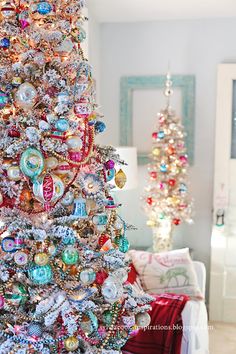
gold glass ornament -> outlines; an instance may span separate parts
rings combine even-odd
[[[36,264],[40,266],[44,266],[44,265],[48,264],[49,260],[49,259],[48,255],[44,252],[40,252],[42,253],[38,253],[34,256],[34,260]]]
[[[79,346],[79,340],[74,336],[70,336],[72,337],[68,337],[64,342],[65,348],[68,352],[77,350]]]
[[[127,179],[126,175],[122,169],[118,169],[120,170],[115,174],[115,182],[118,188],[122,189],[124,187],[127,180]]]
[[[152,151],[152,154],[157,157],[158,156],[160,155],[160,149],[156,147],[154,147]]]

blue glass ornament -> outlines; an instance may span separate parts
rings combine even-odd
[[[130,244],[129,243],[128,239],[124,236],[117,236],[114,240],[115,244],[117,244],[119,248],[119,251],[123,253],[126,253],[129,249]]]
[[[20,160],[20,168],[23,173],[23,174],[32,179],[34,179],[39,175],[40,175],[43,170],[44,166],[44,159],[42,153],[38,150],[34,148],[27,148],[23,153]]]
[[[39,266],[34,264],[30,270],[28,272],[29,279],[35,284],[40,285],[48,284],[52,279],[53,277],[53,272],[51,266],[48,264],[44,266]]]
[[[85,30],[81,27],[79,29],[78,39],[80,43],[81,42],[85,40],[86,38],[86,34]]]
[[[11,237],[6,237],[2,239],[1,244],[2,249],[4,252],[8,252],[11,253],[16,251],[15,239]]]
[[[101,132],[105,131],[106,127],[105,123],[101,121],[97,121],[95,124],[95,131],[98,133],[103,133]]]
[[[86,200],[84,198],[80,197],[81,198],[76,198],[74,201],[74,206],[72,214],[72,216],[76,218],[80,218],[82,219],[87,217],[88,216],[86,208]]]
[[[29,324],[28,331],[28,335],[31,336],[41,337],[43,333],[42,325],[36,322],[33,322]]]
[[[63,118],[60,119],[55,122],[55,128],[60,131],[63,132],[67,131],[69,128],[69,124],[68,120],[67,120]]]
[[[8,102],[8,99],[7,94],[2,91],[0,91],[0,109],[5,107]]]
[[[160,167],[160,171],[163,172],[167,172],[167,168],[166,164],[161,164]]]
[[[9,48],[10,46],[10,40],[7,38],[2,38],[0,41],[0,47],[4,48],[5,49]]]
[[[183,183],[181,183],[180,186],[179,191],[183,193],[186,192],[187,192],[187,186]]]
[[[49,14],[52,10],[52,8],[51,4],[45,1],[38,3],[37,6],[37,12],[42,15],[46,15]]]
[[[111,181],[114,177],[116,172],[115,168],[111,169],[110,169],[106,171],[106,177],[107,181]]]
[[[62,240],[63,244],[68,245],[73,245],[75,243],[76,239],[72,232],[71,232],[68,230],[67,230],[65,235],[63,236]]]
[[[164,131],[159,131],[158,133],[158,137],[159,139],[163,139],[165,135]]]

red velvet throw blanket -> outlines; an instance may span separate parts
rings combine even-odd
[[[152,310],[150,311],[151,321],[150,325],[146,328],[138,331],[138,332],[135,336],[131,337],[123,348],[123,354],[180,354],[181,350],[182,330],[182,326],[181,313],[186,303],[189,299],[187,295],[165,294],[155,295],[154,294],[155,300],[152,304]]]

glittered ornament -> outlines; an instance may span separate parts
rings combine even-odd
[[[79,254],[77,249],[72,246],[67,246],[62,253],[62,258],[63,262],[67,265],[72,265],[76,264],[79,260]]]
[[[29,324],[28,329],[27,331],[29,336],[41,337],[43,333],[42,325],[41,324],[36,322],[33,322]]]
[[[69,352],[77,350],[79,346],[79,341],[76,336],[72,336],[67,338],[66,338],[64,342],[65,349]]]
[[[40,252],[40,253],[35,254],[34,259],[35,264],[40,265],[38,266],[43,266],[47,264],[48,264],[49,260],[49,258],[48,254],[44,252]]]
[[[142,313],[140,313],[136,314],[135,318],[135,322],[137,326],[142,328],[146,327],[150,324],[151,320],[151,319],[150,315],[146,312]]]
[[[15,96],[16,102],[19,107],[24,109],[28,110],[33,107],[36,101],[37,96],[37,92],[34,86],[28,82],[24,82],[26,83],[21,84],[18,89]]]
[[[34,148],[27,148],[23,153],[21,156],[20,163],[20,168],[24,175],[34,180],[36,177],[40,175],[43,170],[44,166],[44,159],[42,153],[38,150]]]
[[[42,285],[50,283],[53,277],[53,272],[51,266],[48,264],[44,266],[33,265],[31,269],[28,272],[29,279],[35,284],[38,285]]]
[[[91,268],[87,268],[83,270],[82,270],[80,274],[80,278],[81,282],[85,285],[89,285],[93,283],[94,282],[96,278],[96,274],[94,270]]]
[[[108,170],[110,170],[114,169],[115,165],[115,162],[112,160],[108,160],[105,164],[105,168]]]
[[[120,170],[117,173],[116,171],[115,178],[115,182],[118,188],[122,189],[125,186],[127,179],[126,175],[122,169],[118,169]]]

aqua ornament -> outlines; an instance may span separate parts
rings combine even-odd
[[[123,253],[126,253],[129,249],[130,244],[129,243],[128,239],[124,236],[116,236],[114,240],[115,244],[119,247],[119,251]]]
[[[7,104],[8,102],[8,97],[6,93],[0,90],[0,109],[4,108]]]
[[[116,172],[115,168],[111,169],[108,169],[106,172],[106,179],[108,182],[112,180],[115,176]]]
[[[53,277],[53,272],[51,267],[49,264],[42,266],[40,266],[33,264],[32,268],[28,271],[28,275],[30,280],[31,280],[34,284],[39,285],[49,284]]]
[[[69,128],[69,123],[67,119],[63,118],[59,119],[55,122],[55,128],[61,132],[64,132],[68,130]]]
[[[67,246],[62,253],[62,261],[67,265],[73,265],[77,263],[79,259],[79,254],[77,249],[72,246]]]
[[[45,1],[41,2],[40,1],[37,5],[37,12],[42,15],[46,15],[50,13],[52,11],[52,7],[51,4]]]
[[[38,150],[34,148],[27,148],[23,153],[21,156],[20,163],[20,168],[23,174],[28,177],[34,180],[42,173],[44,166],[44,159],[42,153]]]
[[[84,198],[80,197],[81,198],[76,198],[74,201],[74,206],[73,210],[72,215],[74,218],[81,218],[79,219],[87,218],[88,214],[87,215],[86,204],[86,200]]]

